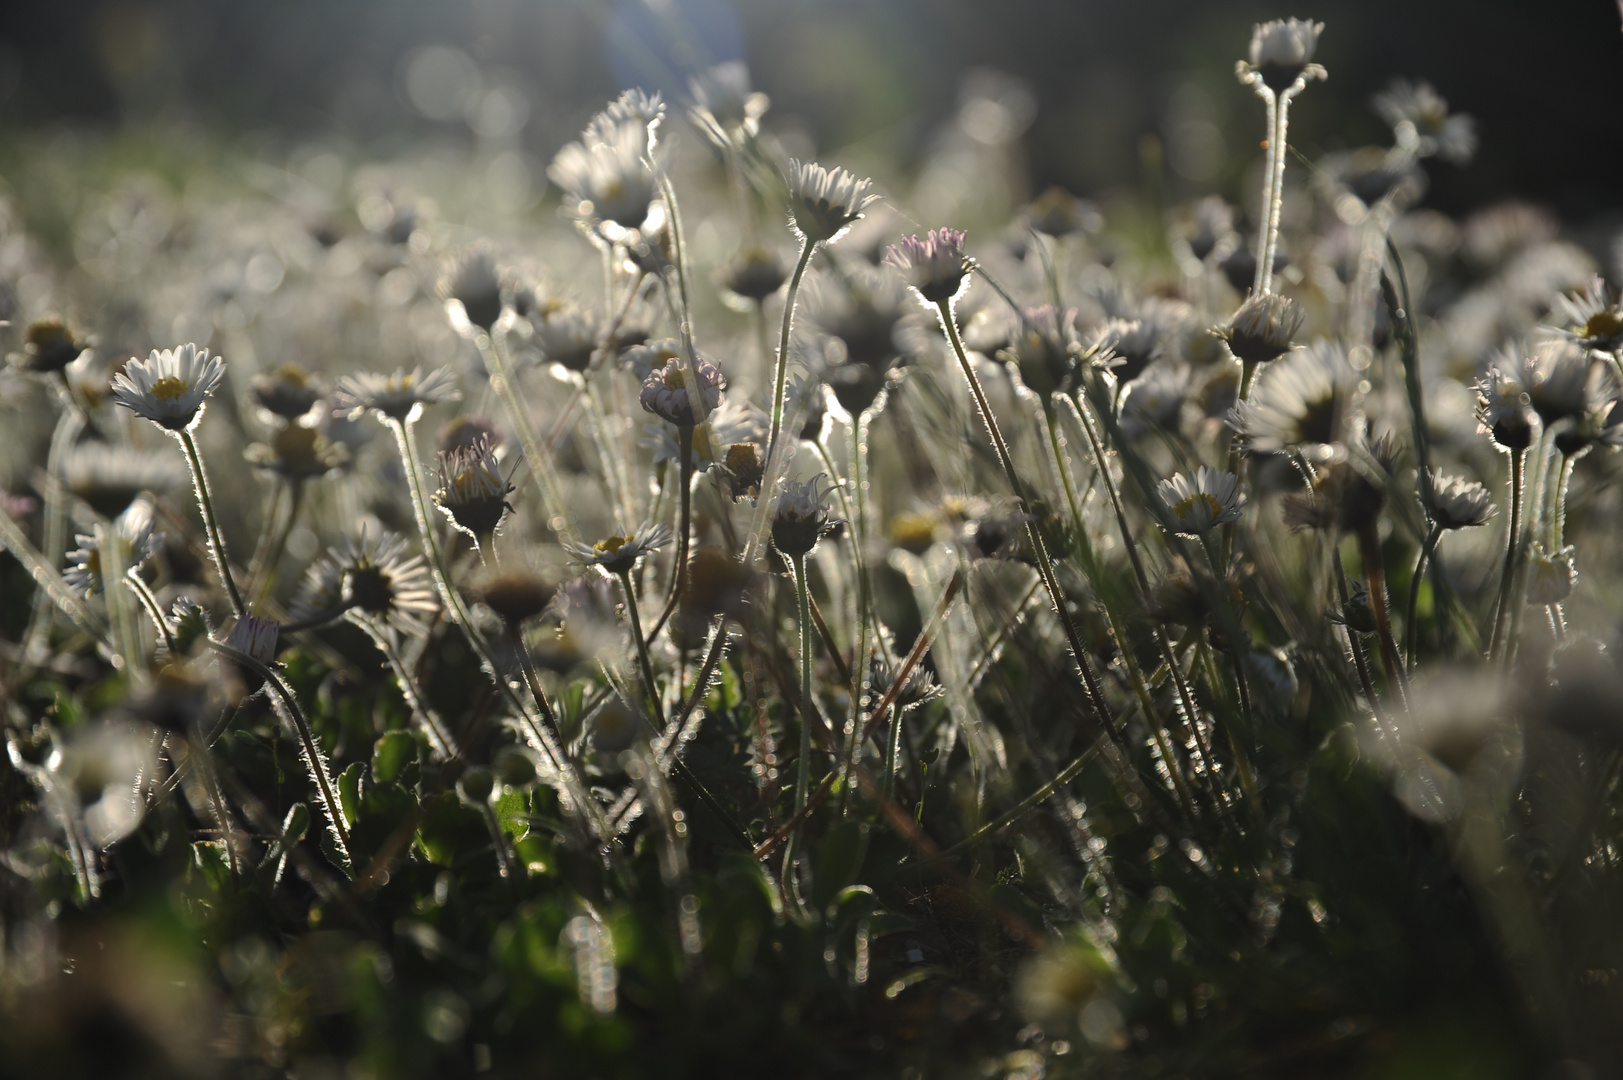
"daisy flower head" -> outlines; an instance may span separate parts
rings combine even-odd
[[[1341,440],[1347,406],[1355,374],[1341,345],[1321,340],[1265,369],[1248,401],[1240,402],[1230,414],[1229,425],[1243,436],[1250,452],[1273,453],[1302,449],[1324,457],[1323,448]]]
[[[1521,381],[1520,362],[1514,345],[1508,345],[1500,350],[1496,359],[1491,362],[1485,374],[1472,385],[1478,400],[1476,412],[1480,432],[1490,435],[1495,446],[1507,452],[1524,451],[1531,443],[1534,423],[1537,419],[1529,404],[1527,391]]]
[[[1446,530],[1454,530],[1482,525],[1492,517],[1496,510],[1492,495],[1482,484],[1432,470],[1429,484],[1432,518],[1437,527]]]
[[[139,565],[154,552],[157,542],[154,527],[152,503],[143,498],[130,505],[110,526],[99,523],[93,526],[91,534],[77,534],[78,549],[66,553],[69,562],[62,579],[78,595],[87,597],[105,591],[104,567],[112,545],[116,545],[117,562],[126,571]]]
[[[321,384],[298,363],[288,362],[270,373],[255,376],[251,384],[250,392],[255,402],[273,417],[290,422],[297,421],[309,414],[325,393]]]
[[[479,542],[492,536],[512,507],[507,502],[507,496],[515,490],[501,471],[494,449],[488,441],[481,439],[468,446],[457,448],[439,455],[440,488],[434,496],[435,504],[454,526]]]
[[[962,292],[968,279],[969,265],[964,250],[965,232],[956,228],[931,229],[923,239],[916,235],[904,237],[888,249],[883,263],[899,270],[908,284],[928,304],[932,305],[956,299]]]
[[[785,481],[773,504],[771,530],[773,543],[782,554],[793,557],[809,554],[819,541],[837,522],[832,520],[828,497],[837,488],[833,483],[824,484],[828,474],[821,473],[804,482]]]
[[[477,247],[457,260],[439,286],[439,291],[446,301],[453,325],[461,329],[471,326],[489,332],[502,313],[503,305],[500,281],[491,252]]]
[[[781,256],[773,249],[756,245],[750,245],[739,249],[717,277],[717,282],[727,293],[751,302],[758,302],[776,294],[788,278],[788,271]]]
[[[244,458],[256,467],[292,480],[307,480],[321,478],[350,461],[348,450],[343,444],[334,442],[316,428],[291,424],[279,428],[272,434],[268,444],[251,444],[244,452]]]
[[[1127,389],[1121,409],[1121,424],[1123,432],[1129,439],[1138,439],[1157,430],[1176,432],[1179,428],[1184,404],[1188,399],[1191,387],[1189,369],[1182,365],[1163,362],[1153,365]]]
[[[1603,278],[1596,274],[1587,288],[1579,292],[1557,296],[1550,313],[1560,319],[1562,326],[1555,328],[1557,333],[1584,348],[1616,353],[1623,345],[1623,306],[1615,301]]]
[[[1072,371],[1075,363],[1073,352],[1076,310],[1072,308],[1061,311],[1051,304],[1021,310],[1019,329],[1010,348],[1000,351],[997,359],[1016,365],[1023,385],[1045,399],[1063,384]]]
[[[1275,20],[1255,25],[1249,48],[1249,65],[1261,78],[1265,85],[1277,93],[1285,91],[1307,74],[1323,28],[1323,23],[1290,18],[1286,20]]]
[[[1575,549],[1569,545],[1553,552],[1535,540],[1528,555],[1525,599],[1527,604],[1537,606],[1561,603],[1570,596],[1576,581]]]
[[[347,375],[339,380],[334,395],[334,414],[352,419],[369,410],[383,419],[411,422],[419,418],[425,406],[458,399],[461,395],[449,366],[443,366],[424,375],[420,366],[408,373],[401,367],[389,375],[369,372]]]
[[[502,572],[486,580],[478,589],[479,600],[498,615],[509,628],[516,628],[529,619],[539,615],[550,606],[556,593],[556,586],[546,579],[528,570],[521,569]]]
[[[1110,371],[1119,384],[1123,386],[1136,380],[1162,352],[1162,330],[1153,320],[1110,318],[1095,331],[1091,345],[1095,355],[1094,366]]]
[[[617,575],[629,573],[640,558],[669,543],[673,535],[671,528],[663,524],[647,523],[634,532],[611,535],[591,545],[567,542],[565,546],[580,564],[596,568],[606,575]]]
[[[872,180],[858,178],[842,168],[826,169],[818,164],[791,159],[787,183],[792,228],[809,244],[831,243],[838,239],[879,196],[871,191]]]
[[[1193,536],[1204,535],[1217,526],[1238,520],[1246,503],[1237,475],[1202,465],[1198,470],[1193,482],[1181,472],[1160,483],[1157,490],[1168,511],[1170,529],[1180,535]]]
[[[146,361],[131,358],[113,379],[112,393],[118,404],[172,432],[188,431],[199,421],[207,398],[213,394],[223,379],[225,367],[222,359],[190,343],[171,350],[153,350]]]
[[[639,399],[643,409],[680,428],[693,428],[719,406],[726,381],[717,366],[696,357],[690,368],[677,359],[671,359],[660,368],[650,372],[643,383]]]
[[[694,103],[689,115],[709,139],[719,147],[728,148],[739,135],[753,135],[759,130],[759,120],[771,104],[766,95],[752,90],[748,66],[741,60],[732,60],[711,67],[688,80],[688,89]]]
[[[1104,226],[1103,218],[1094,205],[1055,185],[1049,188],[1026,208],[1024,215],[1027,225],[1037,232],[1057,239],[1080,232],[1096,233]]]
[[[1276,360],[1292,349],[1294,336],[1301,327],[1305,314],[1295,302],[1280,294],[1266,292],[1248,298],[1226,324],[1216,327],[1212,332],[1226,343],[1235,357],[1248,364],[1262,364]]]
[[[648,160],[664,108],[657,95],[650,97],[635,89],[624,94],[588,124],[579,140],[565,145],[555,157],[546,174],[575,203],[574,212],[586,222],[610,222],[628,231],[642,227],[656,193],[655,176]]]
[[[597,349],[602,329],[600,318],[590,309],[565,299],[549,298],[538,305],[529,320],[535,345],[539,348],[545,362],[555,364],[571,372],[583,372],[588,368]]]
[[[1447,101],[1428,83],[1397,79],[1385,91],[1372,98],[1371,107],[1393,128],[1398,147],[1411,150],[1419,158],[1435,156],[1454,164],[1464,165],[1469,163],[1478,145],[1474,120],[1467,115],[1450,113]]]
[[[1603,404],[1604,369],[1594,362],[1586,349],[1564,338],[1539,342],[1520,364],[1519,379],[1527,395],[1528,403],[1546,425],[1551,426],[1563,420],[1578,418]]]
[[[341,546],[332,548],[310,568],[290,614],[293,622],[304,622],[333,617],[350,608],[381,620],[402,633],[415,636],[426,632],[425,620],[439,610],[423,557],[410,555],[407,540],[371,522],[365,522],[357,534],[345,537]]]
[[[26,329],[23,352],[12,357],[12,363],[26,371],[45,374],[60,372],[80,356],[88,346],[62,319],[52,317],[31,322]]]

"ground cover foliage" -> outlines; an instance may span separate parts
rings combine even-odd
[[[7,304],[0,633],[7,752],[0,774],[0,1074],[24,1076],[1604,1076],[1618,1073],[1619,602],[1620,253],[1578,245],[1546,211],[1510,201],[1459,221],[1420,207],[1430,168],[1469,166],[1476,130],[1424,84],[1399,83],[1375,102],[1391,144],[1317,156],[1289,144],[1289,108],[1312,108],[1316,23],[1259,25],[1236,76],[1257,98],[1267,154],[1243,205],[1092,204],[1056,190],[991,221],[975,211],[975,178],[1003,176],[1020,102],[987,82],[926,174],[960,176],[962,219],[919,221],[900,186],[793,159],[741,65],[701,72],[679,102],[629,91],[556,156],[547,200],[516,197],[501,164],[424,150],[380,164],[326,150],[224,163],[194,141],[44,140],[6,159],[0,215],[0,300]]]

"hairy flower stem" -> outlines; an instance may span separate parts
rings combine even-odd
[[[1404,652],[1408,669],[1412,671],[1415,665],[1418,636],[1417,606],[1420,586],[1431,557],[1439,542],[1443,531],[1440,526],[1432,525],[1421,547],[1411,579],[1407,599],[1405,621],[1405,639]],[[1439,617],[1441,613],[1441,598],[1436,601]]]
[[[1487,657],[1491,661],[1499,659],[1512,597],[1512,589],[1516,571],[1517,558],[1521,543],[1526,449],[1518,449],[1511,452],[1510,480],[1511,486],[1511,512],[1507,533],[1506,552]]]
[[[1396,645],[1390,622],[1384,564],[1381,555],[1378,534],[1372,525],[1357,531],[1357,540],[1367,585],[1370,609],[1374,617],[1386,677],[1396,689],[1398,697],[1405,710],[1409,707],[1409,688],[1406,668]]]
[[[137,599],[159,633],[172,658],[174,658],[176,647],[171,627],[157,600],[145,583],[140,579],[137,567],[130,567],[125,571],[124,582]]]
[[[798,293],[806,268],[816,246],[810,239],[802,241],[801,249],[786,292],[779,343],[774,372],[774,392],[770,428],[766,452],[767,476],[772,475],[773,460],[780,452],[780,436],[783,422],[789,351]]]
[[[214,510],[204,467],[193,436],[189,430],[181,430],[177,434],[187,456],[201,513],[206,527],[210,553],[219,576],[227,592],[234,612],[239,618],[247,614],[246,605],[231,572],[227,552]]]
[[[266,547],[249,569],[250,596],[255,604],[263,603],[269,595],[275,582],[275,570],[279,564],[303,504],[305,480],[295,479],[288,483],[288,508],[286,514],[277,522],[277,527],[268,534]]]
[[[1359,683],[1374,715],[1389,740],[1396,746],[1397,738],[1374,687],[1367,658],[1357,631],[1349,626],[1343,626],[1352,654]],[[1331,545],[1334,579],[1340,606],[1344,611],[1349,601],[1349,589],[1339,546],[1333,539]]]
[[[800,739],[795,796],[795,809],[797,813],[806,807],[810,788],[811,732],[814,723],[811,668],[811,624],[805,554],[791,556],[798,603],[798,614],[801,687],[801,712]],[[799,846],[803,830],[797,827],[793,840],[793,847]],[[790,864],[786,854],[786,874]]]
[[[269,690],[273,709],[298,738],[302,756],[317,790],[335,845],[346,864],[345,870],[353,872],[349,847],[349,834],[332,779],[328,762],[317,741],[297,698],[278,673],[253,656],[211,639],[206,639],[208,647],[258,675]]]
[[[1039,571],[1082,679],[1091,708],[1103,729],[1118,737],[1113,718],[1055,575],[1031,505],[978,377],[968,358],[955,322],[951,301],[943,300],[937,306],[944,333],[955,354],[1012,490],[1024,513],[1026,534]]]
[[[69,492],[62,480],[63,459],[84,427],[84,415],[72,401],[64,383],[59,376],[55,381],[62,408],[49,448],[46,465],[46,475],[53,481],[44,492],[45,500],[43,551],[49,560],[59,559],[65,548],[67,517],[71,500]],[[52,605],[48,592],[41,590],[35,594],[33,612],[25,637],[25,655],[30,663],[40,663],[47,651]]]
[[[1259,82],[1255,89],[1265,104],[1265,168],[1262,200],[1258,221],[1258,238],[1254,250],[1257,260],[1252,295],[1260,295],[1267,291],[1270,283],[1272,257],[1264,255],[1272,243],[1273,184],[1277,157],[1281,157],[1282,142],[1279,137],[1278,117],[1280,110],[1277,96],[1271,88]]]
[[[427,736],[433,749],[444,760],[454,759],[460,752],[443,720],[432,707],[427,704],[408,665],[400,654],[392,632],[376,620],[358,611],[351,610],[346,618],[364,631],[383,655],[414,720]]]
[[[867,426],[870,412],[864,410],[851,420],[851,463],[856,515],[851,541],[855,557],[857,585],[855,601],[855,645],[852,656],[852,701],[851,728],[845,753],[847,774],[851,773],[858,763],[862,746],[863,704],[868,681],[869,620],[872,604],[866,554],[869,532],[866,489],[867,485]],[[902,709],[893,709],[885,745],[885,770],[881,782],[882,790],[888,798],[894,791],[896,765],[901,735]],[[845,809],[852,785],[848,782],[841,792],[841,811]]]
[[[685,591],[691,528],[691,517],[694,427],[678,426],[679,464],[679,512],[676,536],[677,544],[672,565],[669,597],[658,619],[647,635],[651,638],[656,638],[671,616]]]

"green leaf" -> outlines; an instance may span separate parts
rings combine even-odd
[[[516,840],[523,838],[529,831],[528,813],[529,807],[523,791],[511,788],[505,788],[495,802],[494,809],[503,831]]]
[[[855,880],[865,851],[866,823],[849,820],[837,825],[818,843],[813,863],[814,872],[813,901],[817,909],[823,909],[847,886]]]
[[[425,858],[436,866],[453,867],[459,853],[487,848],[490,842],[488,830],[478,813],[464,805],[455,792],[443,792],[427,801],[417,836],[418,844]]]
[[[338,778],[339,799],[346,826],[353,826],[360,812],[361,790],[361,782],[365,764],[361,762],[354,762],[343,771]]]
[[[365,861],[377,855],[392,836],[418,809],[417,801],[410,791],[395,783],[372,784],[360,801],[360,813],[351,828],[351,848],[358,865],[364,867]]]
[[[379,738],[374,745],[372,761],[372,772],[375,781],[380,784],[397,782],[408,765],[417,761],[418,749],[417,743],[410,733],[403,731],[391,731]]]

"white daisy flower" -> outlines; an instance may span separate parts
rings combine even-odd
[[[1299,448],[1324,446],[1341,440],[1345,409],[1355,374],[1341,346],[1321,340],[1269,366],[1263,372],[1248,401],[1242,402],[1230,413],[1229,424],[1246,439],[1248,450],[1259,453],[1276,453]]]
[[[434,497],[435,505],[456,527],[476,540],[493,534],[511,508],[505,500],[515,489],[503,475],[494,450],[486,439],[478,439],[471,446],[459,447],[440,454],[439,469],[441,487]]]
[[[1171,478],[1160,483],[1157,490],[1174,522],[1173,531],[1181,535],[1196,536],[1205,534],[1215,527],[1238,519],[1246,503],[1246,499],[1234,474],[1202,465],[1198,470],[1193,484],[1183,473],[1175,473]]]
[[[426,632],[425,620],[439,609],[423,558],[409,553],[405,539],[368,521],[355,536],[345,538],[341,547],[331,549],[309,569],[291,612],[291,622],[313,624],[333,618],[349,607],[386,620],[396,630],[412,635]]]
[[[872,180],[859,179],[842,168],[826,169],[820,165],[791,159],[787,180],[792,228],[809,243],[831,243],[839,238],[879,196],[871,192]]]
[[[719,405],[726,380],[716,366],[702,359],[696,359],[692,369],[694,385],[690,386],[688,370],[679,359],[672,359],[662,367],[651,372],[644,380],[639,396],[643,409],[679,427],[693,428]]]
[[[1214,329],[1213,333],[1226,342],[1232,354],[1243,362],[1255,364],[1273,362],[1293,348],[1292,340],[1304,320],[1305,314],[1295,302],[1279,294],[1268,292],[1247,299],[1226,324]]]
[[[108,543],[118,543],[119,562],[126,570],[137,566],[152,554],[156,545],[152,504],[145,499],[138,499],[109,526],[97,523],[89,535],[79,534],[75,536],[80,548],[67,553],[69,564],[63,574],[63,579],[70,589],[83,597],[104,592],[103,553]]]
[[[928,305],[955,298],[962,292],[968,269],[964,250],[965,232],[956,228],[931,229],[923,239],[916,235],[904,237],[887,251],[884,263],[899,270],[908,283]]]
[[[581,372],[587,370],[599,343],[602,322],[592,310],[567,300],[552,298],[540,304],[530,318],[534,342],[542,354],[544,362],[556,364],[570,371]]]
[[[673,536],[671,528],[663,524],[646,524],[632,533],[611,535],[591,545],[565,542],[566,549],[583,565],[595,567],[607,574],[627,574],[641,557],[669,543]]]
[[[275,659],[280,627],[275,620],[264,618],[248,613],[239,618],[224,642],[229,647],[252,657],[267,665],[271,664]]]
[[[1261,76],[1265,84],[1277,93],[1289,88],[1307,71],[1314,54],[1324,24],[1292,18],[1287,20],[1275,20],[1255,26],[1249,49],[1250,66]]]
[[[1397,79],[1387,89],[1372,99],[1372,107],[1393,129],[1399,146],[1411,150],[1418,158],[1436,156],[1454,164],[1464,165],[1469,163],[1477,147],[1475,124],[1470,115],[1450,114],[1447,102],[1429,83]]]
[[[1560,603],[1570,596],[1576,580],[1575,549],[1570,545],[1553,552],[1548,552],[1542,543],[1534,541],[1528,557],[1525,599],[1527,604],[1537,606]]]
[[[647,159],[654,146],[654,135],[664,111],[657,95],[649,97],[638,91],[629,91],[588,124],[580,140],[565,145],[554,158],[547,175],[575,204],[575,213],[588,221],[609,221],[625,229],[638,229],[644,222],[656,193],[655,177]]]
[[[833,525],[828,497],[837,488],[833,483],[823,484],[828,475],[821,473],[804,482],[785,481],[773,504],[771,529],[774,546],[782,553],[789,556],[802,556],[811,552],[821,538]]]
[[[1430,498],[1433,520],[1440,529],[1453,530],[1482,525],[1497,511],[1491,493],[1482,484],[1432,470],[1430,474]]]
[[[370,409],[384,418],[411,422],[419,417],[424,406],[460,398],[451,369],[445,366],[424,375],[419,366],[408,373],[398,367],[393,374],[363,373],[347,375],[339,380],[334,393],[334,414],[352,419]]]
[[[225,369],[224,360],[191,343],[172,350],[153,350],[147,360],[131,359],[113,380],[112,393],[118,404],[170,431],[190,430],[201,417],[206,399],[212,395],[222,381]]]
[[[1558,317],[1565,325],[1556,329],[1557,333],[1588,349],[1616,352],[1623,344],[1623,306],[1614,301],[1605,281],[1597,274],[1583,291],[1557,296],[1552,306],[1551,314]]]

